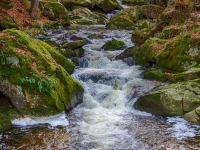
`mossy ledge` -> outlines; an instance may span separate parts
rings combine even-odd
[[[77,104],[82,102],[83,94],[83,90],[82,86],[69,75],[74,72],[74,65],[69,61],[66,58],[45,42],[35,39],[29,37],[25,32],[17,30],[9,29],[3,31],[0,35],[0,91],[10,99],[12,103],[20,113],[24,116],[38,117],[41,116],[51,116],[59,113],[65,110],[69,110]]]

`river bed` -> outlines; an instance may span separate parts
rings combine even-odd
[[[84,38],[89,42],[83,48],[85,49],[84,60],[86,60],[85,65],[77,66],[75,72],[71,75],[81,83],[85,90],[83,103],[77,106],[67,114],[62,113],[49,119],[38,120],[34,120],[30,118],[25,118],[13,121],[13,129],[3,134],[0,134],[0,149],[16,149],[23,150],[48,149],[91,150],[153,150],[181,150],[200,149],[200,134],[198,126],[191,125],[185,121],[181,116],[173,117],[160,117],[133,109],[133,105],[139,96],[153,88],[165,84],[159,82],[146,80],[141,77],[142,70],[141,66],[134,65],[130,66],[121,60],[115,60],[115,56],[121,53],[124,49],[112,51],[104,51],[101,47],[105,42],[114,38],[125,42],[126,48],[135,45],[131,41],[131,31],[125,30],[106,30],[104,26],[77,26],[71,27],[66,30],[62,29],[56,30],[48,30],[48,36],[41,38],[46,38],[46,40],[52,40],[60,43],[60,37],[64,37],[64,39],[70,41],[70,37],[73,35]],[[136,91],[137,95],[132,97]]]

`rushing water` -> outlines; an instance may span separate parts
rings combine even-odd
[[[84,38],[89,42],[84,46],[85,52],[83,67],[77,67],[72,76],[82,84],[85,90],[84,98],[84,102],[76,107],[68,114],[63,113],[46,120],[34,120],[30,118],[26,118],[13,121],[13,129],[5,133],[0,135],[0,149],[17,149],[22,150],[49,149],[90,150],[141,150],[158,149],[179,150],[200,149],[199,139],[200,139],[199,127],[190,125],[180,117],[175,117],[165,118],[156,116],[143,112],[135,110],[132,106],[139,96],[162,83],[142,79],[141,74],[142,71],[140,66],[128,66],[124,61],[114,59],[116,55],[120,54],[123,50],[109,51],[105,51],[101,49],[102,45],[107,41],[113,38],[124,41],[127,47],[134,45],[131,41],[131,31],[121,30],[107,30],[100,25],[95,27],[88,27],[71,29],[54,31],[49,31],[46,39],[50,39],[60,43],[60,37],[64,36],[67,41],[73,35]]]

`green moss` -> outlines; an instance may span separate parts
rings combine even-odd
[[[7,62],[0,68],[0,72],[3,79],[8,81],[14,85],[21,87],[24,94],[30,102],[27,102],[27,108],[21,108],[20,111],[24,114],[40,116],[43,115],[51,115],[56,114],[60,112],[64,109],[63,102],[67,105],[71,105],[70,100],[77,91],[83,88],[76,81],[69,76],[74,70],[74,65],[52,47],[46,43],[39,40],[30,38],[27,34],[21,31],[17,30],[4,30],[3,32],[8,34],[11,36],[1,36],[0,41],[5,41],[5,48],[0,50],[0,51]]]
[[[167,74],[163,74],[162,72],[159,72],[155,70],[148,70],[143,73],[144,78],[150,79],[151,80],[166,81],[167,81],[168,77],[169,78]]]
[[[113,40],[108,41],[104,44],[102,48],[105,50],[115,50],[123,48],[125,44],[123,41],[119,41],[115,39],[111,39]]]
[[[156,38],[151,38],[147,40],[146,40],[144,44],[142,45],[140,49],[141,49],[142,53],[144,56],[146,60],[146,62],[155,62],[155,61],[159,55],[163,50],[163,49],[166,45],[166,40],[164,40]]]
[[[96,1],[96,5],[105,12],[110,12],[114,10],[115,9],[122,9],[122,7],[118,2],[117,0],[98,0],[100,1]]]
[[[51,20],[58,21],[62,24],[64,25],[68,25],[70,24],[67,10],[65,8],[61,3],[57,2],[41,1],[40,0],[39,6],[40,10],[41,10],[43,15],[51,19]]]
[[[163,51],[158,57],[158,65],[162,67],[164,67],[168,69],[180,72],[196,66],[198,64],[195,59],[187,55],[187,53],[186,53],[189,49],[189,47],[191,40],[189,37],[185,36],[178,36],[168,42],[166,47]]]
[[[181,30],[180,27],[173,25],[172,26],[168,26],[164,27],[161,34],[161,38],[165,38],[166,39],[174,37],[180,34]]]
[[[16,22],[15,22],[13,18],[12,18],[8,15],[7,15],[2,19],[0,19],[0,31],[6,29],[14,28],[19,29],[19,27]]]
[[[10,127],[11,129],[11,120],[7,117],[1,114],[0,115],[0,133],[1,133],[9,129]]]
[[[138,6],[134,6],[129,8],[128,8],[124,10],[112,17],[108,23],[107,23],[106,27],[109,28],[127,29],[134,29],[135,27],[135,22],[141,18],[140,8]]]

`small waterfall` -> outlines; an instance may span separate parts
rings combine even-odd
[[[79,59],[79,64],[72,76],[81,83],[85,90],[84,97],[84,102],[76,107],[67,115],[63,113],[52,118],[40,120],[36,120],[28,118],[16,120],[12,121],[14,126],[13,131],[0,135],[0,147],[7,146],[13,149],[58,149],[81,150],[143,150],[166,149],[170,150],[179,149],[185,150],[190,149],[199,150],[199,127],[190,125],[180,117],[171,117],[165,118],[156,116],[133,109],[133,105],[138,97],[161,83],[142,79],[141,74],[142,71],[140,66],[128,66],[124,61],[114,59],[116,55],[120,54],[123,50],[107,51],[102,50],[101,47],[105,42],[114,38],[125,42],[126,48],[135,45],[131,41],[131,31],[123,30],[107,30],[102,27],[95,26],[86,30],[80,29],[81,30],[72,29],[68,31],[77,36],[87,39],[91,42],[84,46],[85,54],[83,58]],[[48,39],[53,38],[59,43],[57,32],[49,32]],[[67,31],[59,31],[59,36],[68,32]],[[96,34],[103,38],[91,38]]]

